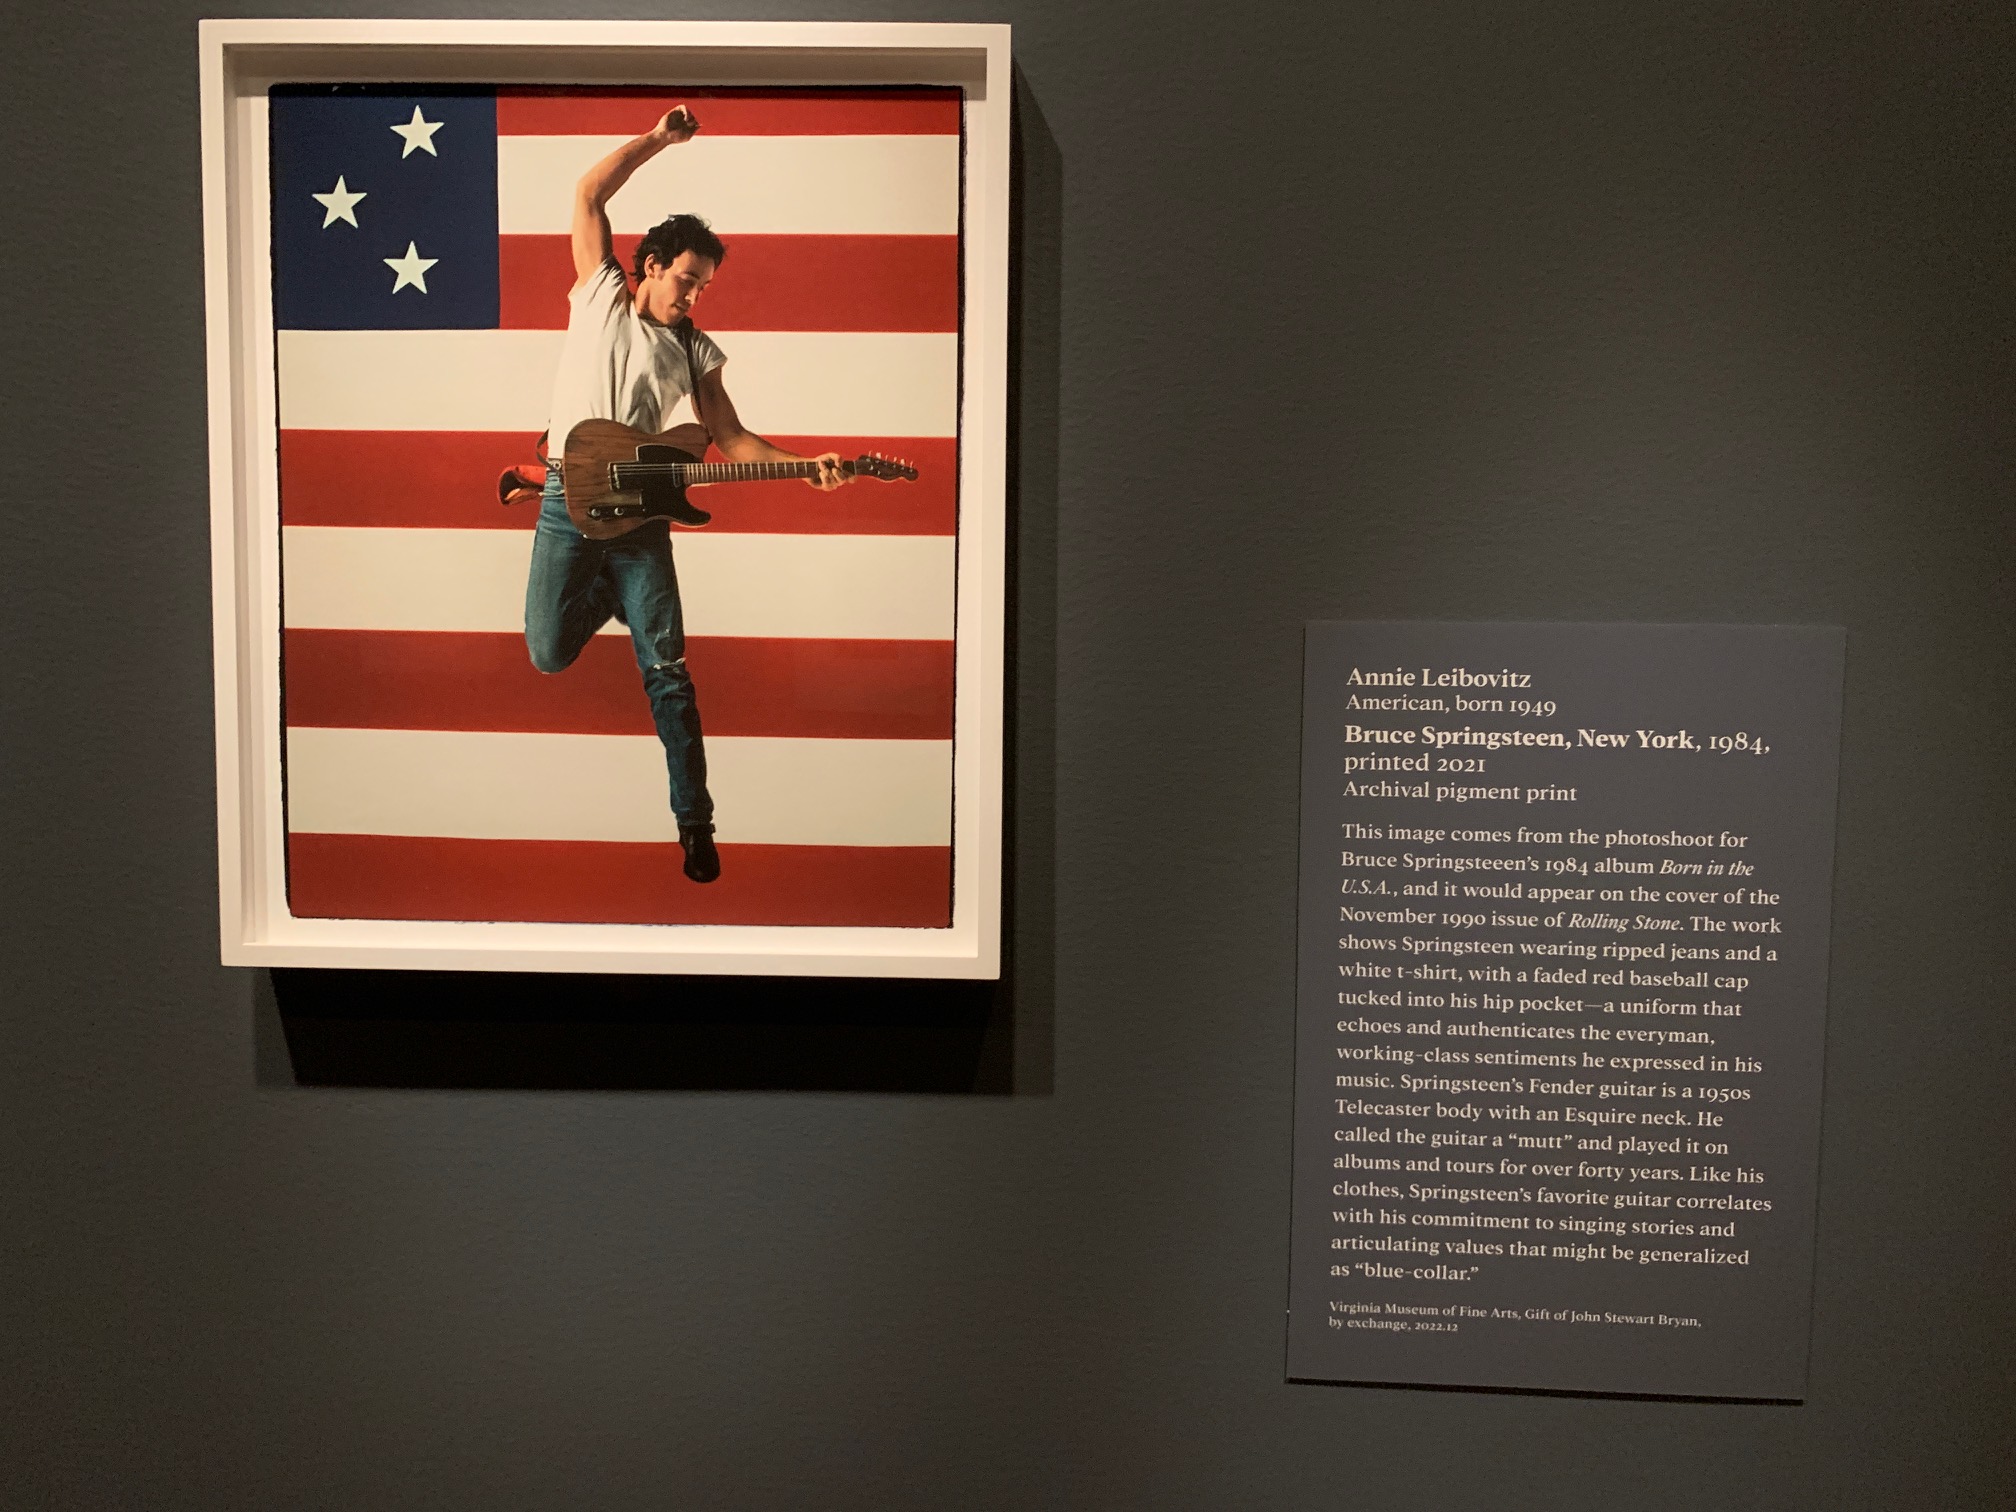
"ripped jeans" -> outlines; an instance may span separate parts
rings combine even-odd
[[[597,630],[619,610],[627,623],[657,732],[665,748],[672,810],[680,826],[712,829],[713,804],[706,785],[706,761],[694,688],[686,667],[682,608],[666,521],[651,521],[615,539],[597,542],[582,535],[568,518],[558,471],[549,475],[536,531],[526,591],[525,634],[532,663],[543,673],[559,673],[572,664]]]

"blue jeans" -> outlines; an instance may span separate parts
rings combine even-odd
[[[536,531],[526,591],[525,634],[532,663],[541,673],[560,673],[574,662],[595,632],[619,610],[627,624],[658,734],[666,751],[671,808],[680,826],[712,829],[713,803],[706,786],[706,762],[695,692],[686,666],[682,608],[666,521],[651,521],[615,539],[599,541],[582,536],[568,517],[558,472],[549,475]]]

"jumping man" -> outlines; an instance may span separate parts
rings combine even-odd
[[[590,169],[576,187],[571,222],[571,249],[576,280],[549,413],[550,445],[557,456],[576,423],[607,418],[652,434],[667,428],[674,408],[697,387],[696,411],[721,453],[732,462],[817,461],[812,486],[826,491],[851,481],[836,452],[806,460],[744,428],[723,383],[724,352],[690,323],[690,313],[726,257],[725,245],[699,216],[674,213],[647,233],[635,252],[631,283],[615,260],[606,204],[642,164],[666,148],[690,141],[700,126],[684,105],[673,107],[653,129],[620,147]],[[696,693],[686,667],[683,616],[667,521],[658,518],[610,540],[590,540],[577,530],[568,516],[560,471],[547,476],[527,584],[526,637],[532,662],[543,673],[561,673],[613,615],[626,622],[667,763],[670,795],[688,879],[711,883],[720,871]]]

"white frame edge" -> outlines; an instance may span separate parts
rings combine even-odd
[[[221,950],[224,965],[996,979],[1000,975],[1007,559],[1006,459],[1011,29],[1004,25],[946,24],[272,19],[199,22]],[[277,583],[277,522],[263,518],[278,494],[272,455],[272,309],[263,260],[268,240],[263,162],[264,87],[282,77],[593,83],[637,80],[677,65],[683,83],[956,83],[965,87],[964,308],[954,764],[954,915],[950,929],[532,924],[300,919],[285,911],[279,776]]]

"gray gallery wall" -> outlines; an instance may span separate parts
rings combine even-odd
[[[102,0],[15,12],[5,151],[4,414],[15,482],[5,556],[8,848],[0,1148],[0,1502],[11,1508],[2004,1508],[2011,1503],[2011,784],[2012,12],[2002,3],[1088,4],[870,5],[874,17],[1008,20],[1017,25],[1020,219],[1015,977],[999,992],[378,979],[224,971],[216,963],[193,5]],[[1780,1408],[1283,1384],[1300,621],[1345,616],[1842,622],[1850,643],[1810,1401]],[[847,17],[847,5],[771,0],[756,15]]]

